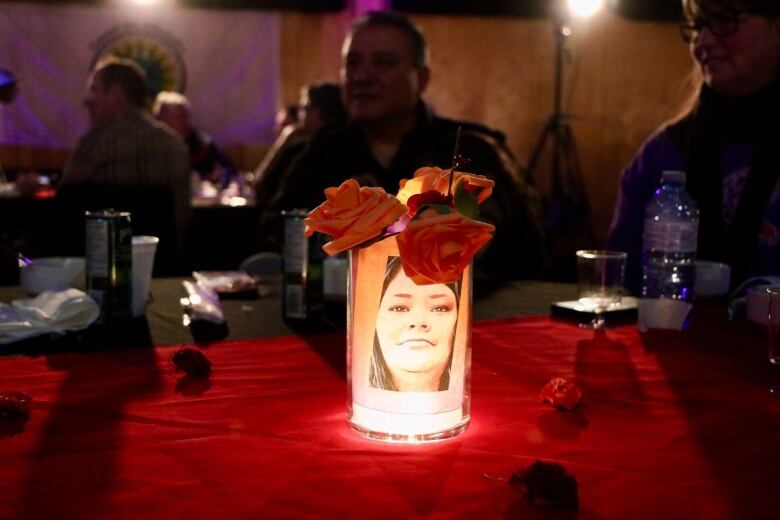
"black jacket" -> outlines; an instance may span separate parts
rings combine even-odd
[[[330,129],[315,136],[308,148],[291,166],[282,181],[278,192],[263,215],[261,227],[267,247],[278,249],[281,243],[283,226],[280,214],[282,210],[298,208],[312,209],[324,201],[323,189],[339,185],[348,178],[355,178],[361,186],[380,186],[390,195],[398,192],[400,179],[411,178],[417,169],[424,166],[451,167],[458,126],[463,128],[458,152],[470,162],[462,170],[487,176],[496,182],[492,196],[480,206],[480,219],[496,225],[496,236],[476,260],[476,278],[499,280],[510,278],[534,278],[541,275],[545,261],[544,244],[540,219],[540,197],[520,176],[514,158],[505,145],[503,134],[480,125],[432,116],[420,105],[416,126],[405,135],[388,169],[384,168],[373,155],[359,126],[350,124]]]

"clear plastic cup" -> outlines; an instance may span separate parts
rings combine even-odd
[[[159,238],[152,236],[132,236],[132,308],[134,317],[139,317],[145,314],[147,303],[149,299],[149,292],[155,255]]]

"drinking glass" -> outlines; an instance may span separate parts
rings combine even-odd
[[[592,321],[584,326],[596,329],[603,329],[606,323],[602,313],[609,307],[620,303],[623,293],[624,276],[627,254],[623,252],[600,250],[581,250],[576,252],[579,294],[579,302],[592,311],[595,315]]]

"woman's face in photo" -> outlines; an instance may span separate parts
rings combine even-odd
[[[449,359],[458,311],[456,298],[452,290],[445,284],[417,285],[400,270],[388,286],[381,300],[376,322],[376,331],[382,353],[394,381],[400,390],[423,391],[438,391],[439,380],[447,365]]]

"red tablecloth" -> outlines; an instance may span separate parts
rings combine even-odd
[[[174,347],[0,359],[0,389],[24,390],[34,398],[32,416],[22,432],[0,439],[0,518],[238,518],[324,516],[403,518],[465,516],[567,517],[562,512],[528,507],[505,482],[484,477],[505,477],[538,459],[559,462],[578,479],[582,518],[780,518],[780,400],[767,390],[780,376],[766,361],[763,334],[716,323],[717,331],[641,338],[633,326],[611,329],[604,336],[542,317],[478,323],[473,332],[472,424],[464,436],[437,444],[413,446],[387,445],[357,437],[345,424],[344,337],[290,337],[216,344],[205,350],[215,370],[206,384],[192,384],[170,367]],[[570,378],[581,386],[585,399],[576,413],[555,411],[538,400],[539,388],[555,375]]]

